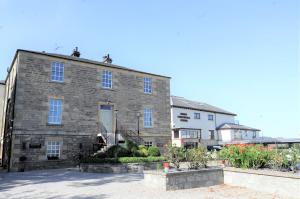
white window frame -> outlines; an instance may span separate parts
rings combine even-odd
[[[201,130],[195,130],[184,129],[180,130],[180,137],[186,139],[196,139],[201,137]]]
[[[47,141],[47,157],[55,157],[59,158],[60,156],[60,149],[61,145],[59,141]]]
[[[64,63],[60,62],[52,62],[51,65],[51,81],[60,82],[64,82]]]
[[[107,70],[103,70],[101,76],[101,84],[102,88],[108,89],[112,89],[112,80],[113,76],[112,71]]]
[[[63,103],[63,99],[51,98],[50,97],[49,104],[48,120],[48,124],[60,124],[62,123],[62,119]]]
[[[151,141],[145,141],[144,144],[145,147],[152,147],[153,146],[153,142]]]
[[[208,114],[208,120],[210,121],[214,121],[214,115],[212,114]]]
[[[153,126],[153,112],[152,108],[144,108],[144,127],[147,128],[152,128]]]
[[[149,94],[153,93],[152,92],[152,78],[148,77],[144,77],[144,93]]]

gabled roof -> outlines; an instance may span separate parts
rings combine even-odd
[[[257,131],[261,131],[258,129],[242,125],[229,123],[224,123],[226,124],[223,124],[217,128],[217,130],[224,129],[229,129],[244,130],[248,130]]]
[[[92,64],[104,66],[130,71],[135,72],[151,75],[160,77],[169,78],[171,77],[169,77],[155,74],[141,71],[125,67],[113,64],[101,62],[83,58],[72,56],[59,54],[42,52],[27,50],[22,49],[18,49],[16,53],[16,54],[19,52],[25,52],[48,56],[53,57],[69,60],[75,61]]]
[[[205,103],[188,100],[182,97],[175,96],[171,96],[171,107],[173,107],[189,109],[201,111],[211,112],[216,113],[224,114],[236,116],[236,114],[225,110],[211,105]]]

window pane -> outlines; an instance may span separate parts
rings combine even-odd
[[[58,81],[63,82],[64,80],[64,64],[62,63],[56,62],[52,62],[52,64],[51,69],[52,67],[51,76],[51,80],[54,81]]]
[[[102,73],[102,80],[101,84],[103,88],[112,88],[112,72],[110,71],[104,70]]]
[[[61,124],[62,108],[62,99],[50,99],[49,108],[48,119],[48,123],[55,124]]]

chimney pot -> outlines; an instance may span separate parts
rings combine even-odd
[[[111,59],[109,54],[108,54],[104,56],[103,57],[103,62],[106,63],[110,63],[111,64],[112,63],[112,59]]]
[[[74,47],[76,48],[74,49],[72,54],[70,55],[76,57],[80,57],[80,52],[78,51],[78,47]]]

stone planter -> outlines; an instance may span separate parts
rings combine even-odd
[[[162,163],[160,162],[153,162],[151,163],[135,163],[119,164],[99,163],[81,163],[80,166],[80,171],[83,172],[102,173],[143,173],[144,170],[153,170],[157,169],[159,163],[160,167],[161,167]]]
[[[145,185],[153,188],[157,188],[163,190],[171,190],[186,189],[204,187],[222,184],[224,183],[223,168],[202,168],[204,169],[196,170],[173,171],[166,173],[159,171],[144,171],[144,179]]]

